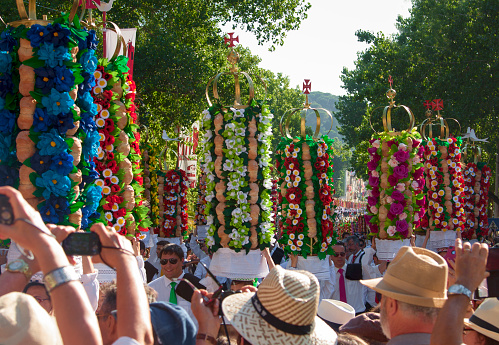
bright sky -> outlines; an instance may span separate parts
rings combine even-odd
[[[399,14],[405,18],[409,16],[410,0],[384,0],[378,1],[364,0],[341,1],[337,0],[309,0],[312,6],[308,13],[308,17],[301,25],[299,30],[288,33],[283,46],[277,46],[274,52],[268,52],[269,45],[259,46],[253,35],[242,31],[236,31],[240,44],[250,48],[253,54],[263,59],[259,66],[277,73],[280,72],[290,77],[292,87],[303,84],[303,79],[311,79],[313,91],[327,92],[336,95],[344,95],[345,91],[341,87],[340,75],[343,67],[353,69],[358,52],[367,48],[367,44],[358,42],[355,33],[358,29],[368,30],[376,33],[382,31],[386,36],[397,32],[395,25],[396,19]],[[232,31],[229,26],[225,31]]]

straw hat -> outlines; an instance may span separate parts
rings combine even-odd
[[[338,331],[340,327],[345,324],[350,320],[355,317],[355,309],[350,305],[344,302],[336,300],[328,299],[323,299],[320,304],[317,312],[318,316],[322,319],[331,327],[336,331]]]
[[[17,292],[12,292],[0,297],[0,344],[7,345],[23,344],[24,345],[51,345],[62,344],[59,331],[55,321],[40,305],[32,296]]]
[[[465,319],[464,321],[466,325],[479,333],[494,340],[499,341],[499,299],[495,298],[487,298],[476,310],[474,314],[468,319]]]
[[[224,314],[229,320],[235,329],[246,339],[254,345],[273,344],[294,344],[298,345],[313,344],[336,344],[337,335],[326,323],[316,316],[319,298],[319,284],[317,278],[309,272],[296,270],[286,270],[277,265],[268,275],[259,286],[257,293],[243,293],[231,295],[223,300],[222,307]]]
[[[364,285],[386,296],[403,302],[420,306],[442,308],[447,298],[446,292],[448,268],[444,259],[439,255],[429,250],[422,248],[404,246],[398,252],[395,258],[389,265],[383,278],[381,278],[359,281]]]

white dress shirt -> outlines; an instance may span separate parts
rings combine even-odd
[[[367,292],[367,288],[358,281],[344,278],[345,283],[345,288],[347,303],[354,308],[356,313],[359,313],[365,311],[365,305]],[[338,271],[338,267],[334,267],[335,277],[335,286],[334,291],[332,295],[332,299],[336,300],[340,300],[340,290],[339,279],[341,275]],[[348,264],[345,263],[342,274],[345,278],[346,269]]]
[[[158,293],[157,300],[158,302],[162,301],[169,302],[170,298],[171,285],[169,283],[173,282],[164,275],[152,281],[147,285],[154,289]],[[192,312],[191,307],[191,303],[188,301],[177,295],[177,305],[183,308],[189,315],[196,325],[196,329],[199,326],[196,319]],[[183,272],[176,280],[177,283],[183,278],[184,274]]]

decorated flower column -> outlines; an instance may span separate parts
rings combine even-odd
[[[425,211],[424,206],[425,200],[423,192],[424,184],[422,156],[421,137],[414,127],[414,115],[408,107],[402,105],[396,106],[394,99],[396,91],[391,88],[386,95],[390,99],[389,106],[385,107],[383,114],[384,132],[376,133],[370,141],[371,146],[368,150],[370,159],[367,166],[369,175],[367,200],[368,204],[366,219],[371,235],[376,236],[376,244],[379,258],[383,260],[392,260],[402,245],[410,245],[409,239],[415,229],[419,226],[420,220]],[[410,121],[409,129],[394,133],[390,120],[391,112],[400,107],[409,115]],[[390,87],[392,82],[390,76]]]
[[[217,84],[223,72],[213,78],[213,94],[216,100],[214,105],[208,98],[210,107],[203,112],[203,127],[205,134],[203,141],[203,158],[202,169],[206,177],[206,206],[205,211],[208,227],[207,244],[214,253],[210,268],[217,275],[232,278],[252,278],[265,276],[268,271],[267,265],[260,251],[269,245],[274,229],[271,214],[272,204],[270,198],[272,185],[270,175],[270,143],[272,115],[264,102],[253,100],[254,91],[251,79],[247,73],[237,71],[238,56],[233,49],[229,55],[229,60],[233,65],[229,74],[235,77],[235,98],[234,105],[229,107],[223,106],[218,98]],[[239,76],[247,78],[251,90],[248,103],[243,106],[239,92]]]
[[[456,236],[456,231],[463,231],[465,222],[463,204],[463,182],[461,160],[461,151],[462,139],[453,137],[449,132],[449,128],[446,121],[440,115],[439,111],[443,109],[442,100],[433,100],[433,109],[438,111],[434,119],[428,109],[427,113],[428,119],[422,124],[422,133],[425,137],[422,144],[424,148],[424,163],[426,186],[426,191],[428,203],[427,216],[427,227],[431,230],[427,248],[435,250],[446,247],[453,246]],[[427,136],[425,130],[435,126],[435,122],[439,122],[441,130],[440,137]],[[431,104],[428,100],[425,104]]]
[[[463,176],[464,184],[463,201],[465,225],[462,237],[469,240],[478,238],[480,239],[488,235],[488,222],[487,211],[488,195],[491,179],[491,169],[484,162],[480,162],[481,154],[479,146],[478,148],[473,142],[470,146],[466,145],[463,149],[463,153],[467,151],[472,153],[474,157],[474,162],[467,163],[464,167]]]

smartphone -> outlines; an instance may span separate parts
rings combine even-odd
[[[446,261],[454,261],[455,263],[456,256],[456,252],[455,247],[452,246],[448,248],[447,251],[446,256],[445,254],[444,259],[446,259]]]
[[[475,293],[475,296],[478,296],[480,298],[485,298],[494,297],[499,298],[499,248],[489,248],[489,252],[487,260],[486,269],[491,275],[485,279]]]
[[[101,251],[101,245],[100,240],[97,234],[93,232],[76,232],[70,234],[62,243],[62,247],[67,255],[80,255],[91,256],[98,255]]]
[[[5,195],[0,194],[0,224],[6,225],[10,225],[13,223],[14,219],[13,210],[8,197]]]

